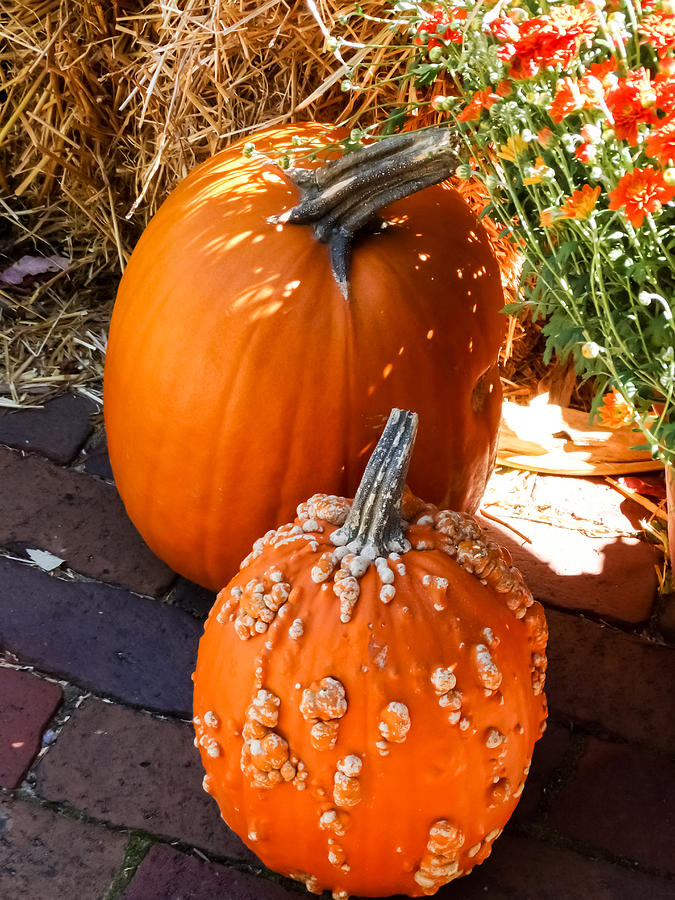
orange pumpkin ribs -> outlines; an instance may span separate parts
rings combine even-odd
[[[409,478],[412,489],[443,507],[475,510],[494,463],[502,398],[496,362],[505,324],[500,274],[486,235],[460,196],[445,183],[429,184],[452,169],[453,151],[441,145],[438,163],[431,143],[418,147],[419,135],[403,135],[387,157],[388,140],[327,164],[303,178],[303,160],[286,172],[267,155],[290,148],[294,138],[304,145],[324,145],[336,137],[332,128],[304,123],[256,134],[256,152],[247,157],[238,143],[199,166],[171,194],[146,229],[132,255],[119,287],[109,335],[103,401],[114,481],[130,517],[152,550],[185,577],[216,590],[228,581],[257,535],[292,518],[298,503],[320,491],[352,497],[364,463],[392,406],[416,409],[422,422]],[[325,193],[345,197],[345,209],[331,209]],[[432,155],[427,180],[416,178]],[[342,266],[343,282],[335,279],[331,264]],[[387,174],[380,194],[371,184]]]

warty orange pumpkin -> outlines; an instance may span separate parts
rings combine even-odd
[[[416,416],[394,409],[353,502],[333,495],[316,495],[299,506],[296,520],[258,539],[239,572],[219,594],[200,643],[194,681],[194,726],[204,768],[204,789],[216,799],[225,820],[268,867],[303,882],[312,893],[332,889],[334,897],[433,894],[442,885],[467,873],[486,858],[514,809],[528,774],[533,747],[545,726],[546,619],[505,552],[492,543],[470,515],[441,510],[402,491],[416,425]]]
[[[266,131],[256,137],[257,152],[246,158],[239,143],[202,164],[173,191],[143,233],[121,280],[110,328],[104,386],[104,410],[111,462],[117,487],[132,521],[155,553],[191,580],[216,590],[229,579],[257,534],[292,517],[299,501],[320,490],[348,496],[355,492],[360,471],[392,406],[413,407],[423,416],[417,455],[410,474],[411,488],[442,506],[474,510],[493,466],[502,395],[496,363],[504,326],[500,274],[483,230],[459,196],[445,184],[431,184],[449,175],[458,162],[453,146],[436,147],[438,136],[406,135],[354,153],[307,174],[301,165],[286,173],[263,154],[289,147],[292,139],[324,145],[335,133],[328,127],[306,124]],[[376,209],[384,203],[385,227],[377,229]]]

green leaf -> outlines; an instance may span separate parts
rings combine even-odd
[[[407,115],[406,107],[402,107],[392,111],[388,116],[382,128],[382,134],[388,136],[397,132],[404,123]]]

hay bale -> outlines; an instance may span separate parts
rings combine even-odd
[[[0,405],[24,404],[71,385],[98,397],[106,332],[117,279],[142,229],[172,187],[197,164],[237,138],[273,123],[303,119],[368,123],[382,118],[382,108],[411,100],[412,87],[399,88],[410,50],[397,44],[397,32],[378,16],[385,14],[381,2],[364,0],[361,16],[353,16],[354,4],[333,0],[95,0],[3,0],[5,47],[0,78],[0,186],[7,223],[0,237],[0,270],[23,254],[61,254],[72,259],[70,267],[48,280],[9,288],[0,282],[0,312],[4,344],[0,358]],[[341,90],[341,82],[349,66],[366,61],[358,76],[367,92]],[[512,251],[489,224],[512,291]],[[326,37],[332,28],[350,43],[334,52],[326,51]],[[465,182],[458,186],[476,208],[483,204],[478,192]]]

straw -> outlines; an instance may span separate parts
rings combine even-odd
[[[235,0],[30,0],[4,0],[0,51],[0,272],[24,254],[68,256],[71,267],[51,279],[18,286],[0,285],[0,405],[36,404],[69,387],[100,398],[106,332],[118,279],[141,232],[168,192],[197,164],[233,141],[270,124],[309,119],[340,123],[357,114],[363,125],[381,118],[381,110],[411,98],[398,86],[408,58],[395,33],[380,21],[382,2],[366,0],[360,4],[363,14],[335,24],[356,6],[336,0]],[[513,298],[517,277],[517,253],[499,238],[495,225],[485,222],[501,263],[508,300]],[[363,79],[376,88],[366,94],[340,90],[347,67],[366,57],[371,61]],[[453,182],[478,212],[485,199],[474,182]],[[339,51],[328,50],[325,36],[338,31],[349,43]],[[507,358],[514,359],[522,328],[511,324]]]

